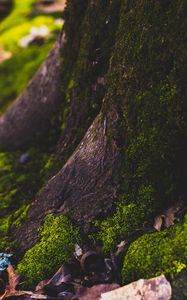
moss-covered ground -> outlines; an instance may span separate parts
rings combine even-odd
[[[38,68],[49,52],[61,28],[55,20],[61,17],[61,13],[55,13],[51,15],[47,15],[41,12],[36,9],[36,1],[30,0],[27,1],[15,0],[12,10],[7,17],[0,22],[0,47],[12,56],[8,59],[0,64],[0,112],[4,112],[9,104],[21,93]],[[44,25],[47,27],[50,32],[49,36],[46,37],[43,44],[29,46],[24,48],[20,46],[20,40],[24,37],[30,34],[30,30],[34,27],[39,28]]]
[[[181,223],[161,232],[154,233],[145,235],[141,237],[131,244],[125,257],[122,274],[123,283],[127,283],[136,280],[140,278],[151,278],[162,274],[166,275],[170,279],[174,279],[181,271],[187,267],[187,246],[186,242],[187,230],[187,214],[184,219]]]
[[[75,244],[80,242],[80,236],[78,231],[65,216],[60,216],[55,218],[53,215],[49,214],[44,221],[44,225],[40,228],[39,232],[39,236],[40,240],[34,247],[27,251],[21,262],[19,263],[18,267],[18,271],[22,274],[24,279],[26,280],[26,284],[28,287],[32,287],[40,281],[44,279],[48,279],[54,274],[54,270],[58,270],[58,269],[63,263],[67,262],[71,259]]]
[[[27,153],[29,156],[28,162],[23,164],[20,162],[20,158],[23,153],[24,152],[18,151],[11,153],[0,153],[0,223],[0,231],[1,235],[0,242],[0,246],[1,252],[4,247],[9,245],[12,241],[10,237],[10,231],[14,230],[23,224],[26,220],[27,214],[30,204],[34,199],[36,193],[41,186],[47,170],[45,167],[46,162],[47,162],[50,155],[50,151],[46,152],[40,148],[38,149],[34,148],[29,149]]]

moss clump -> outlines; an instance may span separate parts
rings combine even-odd
[[[40,241],[32,248],[27,251],[24,257],[21,261],[18,266],[18,270],[26,281],[27,286],[31,287],[32,286],[43,279],[50,278],[64,262],[68,262],[71,258],[75,243],[80,239],[79,234],[77,229],[73,227],[69,220],[64,216],[60,216],[55,218],[51,213],[45,219],[44,225],[40,229],[39,235]]]
[[[183,223],[179,225],[176,225],[169,229],[159,232],[151,234],[147,234],[141,237],[133,243],[128,250],[127,254],[125,258],[123,267],[122,271],[122,275],[123,283],[127,283],[136,280],[140,278],[150,278],[162,274],[168,275],[172,279],[183,269],[187,267],[187,242],[186,238],[187,234],[187,215],[186,215]]]
[[[135,200],[129,197],[128,195],[120,200],[117,206],[116,212],[113,216],[108,218],[101,222],[95,222],[96,226],[100,230],[96,237],[101,240],[102,240],[103,244],[103,252],[110,252],[117,244],[122,239],[135,235],[135,232],[142,227],[144,221],[149,219],[153,212],[152,209],[153,205],[152,202],[154,198],[154,191],[151,186],[141,186],[138,192],[138,198]]]

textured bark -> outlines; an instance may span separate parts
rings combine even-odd
[[[67,106],[67,113],[64,124],[64,129],[57,146],[57,152],[58,160],[62,162],[66,162],[70,155],[71,155],[82,139],[101,109],[107,88],[106,84],[110,58],[115,42],[115,37],[119,19],[120,4],[120,0],[112,1],[98,1],[100,0],[90,1],[81,0],[79,1],[67,1],[67,17],[64,25],[64,29],[67,38],[67,42],[62,50],[63,62],[62,67],[66,72],[67,77],[63,78],[63,88],[69,95],[70,102]],[[73,86],[73,88],[68,87],[69,84]],[[95,28],[91,27],[95,24]]]
[[[52,120],[57,114],[60,107],[61,99],[60,84],[61,80],[60,79],[61,75],[60,68],[61,63],[60,58],[60,49],[64,39],[63,37],[62,40],[58,40],[47,58],[22,94],[18,97],[5,114],[0,117],[0,150],[10,150],[26,146],[28,147],[30,144],[34,143],[46,135],[50,128]]]
[[[62,51],[63,62],[62,68],[66,76],[62,80],[63,90],[65,94],[67,102],[64,108],[65,114],[61,113],[64,129],[57,144],[56,158],[59,163],[58,170],[60,170],[45,186],[37,196],[30,210],[27,223],[14,234],[18,246],[23,252],[27,249],[34,245],[37,240],[37,230],[44,218],[48,213],[63,214],[67,215],[86,231],[89,231],[90,223],[96,216],[106,216],[111,209],[118,193],[119,179],[119,171],[121,164],[121,158],[115,137],[110,137],[110,130],[113,131],[121,121],[116,108],[111,107],[109,113],[100,113],[107,88],[106,85],[106,78],[109,66],[109,61],[115,41],[115,35],[118,25],[118,17],[120,6],[120,1],[112,2],[108,1],[103,3],[98,0],[96,3],[80,1],[80,3],[68,2],[66,14],[68,16],[64,26],[64,31],[67,38]],[[95,22],[95,16],[100,14],[98,21],[98,29],[94,32],[90,23]],[[69,88],[70,82],[73,82],[73,89]],[[22,236],[26,237],[23,242]],[[75,28],[75,18],[77,23]]]
[[[117,140],[113,139],[110,142],[107,137],[108,125],[112,119],[114,127],[114,119],[116,128],[119,116],[117,112],[114,108],[102,121],[101,114],[97,117],[87,132],[85,136],[73,154],[57,175],[52,178],[38,195],[30,210],[27,222],[16,234],[16,239],[20,249],[24,251],[32,246],[37,240],[37,229],[40,225],[45,215],[51,213],[68,215],[72,219],[78,224],[82,226],[88,232],[90,222],[93,218],[100,215],[104,216],[111,210],[114,200],[117,197],[119,185],[118,178],[121,161],[121,157],[117,145]],[[21,239],[23,235],[25,238]]]

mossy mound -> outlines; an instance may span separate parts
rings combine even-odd
[[[187,261],[187,243],[186,239],[187,233],[187,214],[182,224],[176,225],[164,231],[151,234],[144,235],[131,244],[125,257],[124,263],[122,271],[122,279],[124,284],[128,283],[135,280],[142,278],[150,278],[162,274],[170,277],[168,278],[174,279],[181,270],[187,267],[186,263]]]
[[[34,247],[27,251],[24,257],[21,261],[18,266],[18,270],[26,281],[26,285],[30,287],[33,286],[40,281],[51,277],[63,263],[67,262],[71,259],[74,248],[76,242],[80,240],[80,237],[77,229],[73,227],[69,220],[65,216],[55,217],[50,214],[45,219],[44,225],[40,229],[39,235],[40,241]]]
[[[142,186],[139,190],[138,197],[137,201],[132,201],[132,203],[128,204],[129,200],[128,196],[121,198],[117,206],[116,212],[113,216],[108,218],[101,222],[95,222],[96,227],[98,230],[97,238],[103,242],[103,251],[108,253],[116,247],[117,243],[124,239],[128,239],[133,236],[134,236],[138,233],[137,230],[143,227],[143,223],[149,219],[152,214],[152,200],[154,195],[154,191],[153,191],[151,186],[145,186],[147,187]]]

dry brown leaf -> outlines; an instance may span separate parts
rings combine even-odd
[[[8,282],[8,286],[7,284],[5,292],[0,298],[0,300],[2,300],[8,297],[12,297],[13,296],[17,297],[22,295],[25,294],[24,292],[20,291],[16,291],[16,288],[19,282],[19,278],[20,278],[19,274],[17,274],[14,270],[13,266],[11,265],[9,265],[7,269],[9,279]]]
[[[155,216],[154,223],[153,227],[158,231],[160,231],[163,223],[163,218],[166,216],[162,215],[160,215],[156,217]]]
[[[12,265],[9,265],[7,269],[8,274],[9,278],[9,289],[11,290],[15,290],[18,284],[19,284],[20,276],[18,273],[16,273]]]
[[[181,210],[183,203],[180,201],[178,201],[175,203],[164,212],[164,214],[156,216],[154,220],[154,224],[153,227],[158,231],[160,231],[163,224],[165,228],[167,228],[175,224],[176,216],[177,213]]]
[[[23,296],[28,294],[22,291],[18,291],[14,290],[15,291],[11,290],[13,291],[7,289],[4,294],[0,297],[0,300],[3,300],[10,297],[18,297]]]

